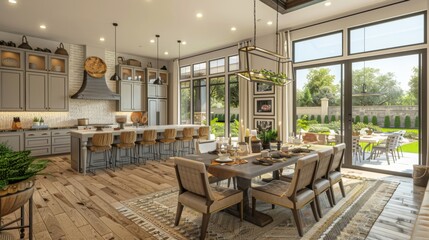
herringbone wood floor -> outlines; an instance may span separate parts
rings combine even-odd
[[[117,212],[115,209],[121,201],[149,193],[176,186],[175,174],[172,161],[160,162],[148,161],[147,165],[138,166],[130,165],[114,172],[110,170],[97,170],[95,175],[90,174],[86,176],[77,173],[70,169],[70,155],[49,157],[53,161],[45,171],[51,174],[44,176],[38,176],[36,183],[37,189],[34,194],[34,222],[33,233],[34,239],[154,239],[151,235],[144,231],[135,224]],[[410,232],[422,198],[423,188],[414,188],[410,179],[371,174],[375,177],[387,178],[402,182],[371,232],[369,239],[408,239],[404,237]],[[18,216],[18,211],[3,218],[4,223]],[[18,230],[13,230],[6,233],[13,235],[13,239],[19,239]],[[368,177],[368,173],[354,170],[348,170],[353,174],[363,175]]]

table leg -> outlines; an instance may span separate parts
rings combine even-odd
[[[81,163],[83,175],[86,175],[87,158],[87,141],[82,141],[81,146],[81,156],[80,154],[81,159]]]
[[[371,144],[372,143],[367,143],[367,144],[363,149],[363,153],[362,158],[365,160],[370,160],[372,156],[372,150],[369,157],[367,158],[369,159],[365,159],[365,155],[366,149],[368,149]]]
[[[247,179],[239,177],[237,177],[237,187],[238,189],[243,191],[243,208],[244,218],[245,220],[254,224],[261,227],[265,226],[273,221],[272,217],[268,215],[258,211],[255,211],[255,215],[253,217],[252,214],[252,209],[250,205],[250,194],[249,194],[251,186],[251,179]],[[227,209],[227,211],[235,216],[239,216],[239,211],[234,207]]]

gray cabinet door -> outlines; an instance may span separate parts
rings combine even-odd
[[[151,126],[157,125],[157,116],[159,113],[157,112],[158,108],[158,99],[149,99],[148,102],[148,125]]]
[[[160,98],[167,98],[167,85],[158,85],[157,88],[157,96]]]
[[[167,112],[168,114],[167,100],[165,99],[159,99],[158,103],[159,121],[159,125],[167,125]]]
[[[148,98],[156,98],[157,96],[157,85],[152,84],[148,84],[147,86],[148,90],[147,88],[147,94]]]
[[[5,111],[24,111],[24,96],[25,88],[24,84],[23,71],[0,70],[0,110]]]
[[[133,105],[133,111],[142,111],[144,110],[143,105],[143,97],[142,99],[143,93],[143,84],[139,82],[135,82],[137,83],[133,83],[132,95],[133,101],[132,99]]]
[[[120,107],[119,111],[132,111],[133,91],[133,86],[132,82],[128,81],[121,81],[120,86]]]
[[[26,72],[26,111],[47,111],[47,97],[48,85],[47,74],[30,72]]]
[[[24,149],[24,136],[22,132],[20,133],[1,133],[0,136],[0,143],[2,143],[10,147],[15,151],[23,151]]]
[[[67,76],[63,75],[49,75],[48,78],[48,88],[49,86],[48,93],[48,105],[47,107],[49,111],[67,111],[68,109],[68,89]]]

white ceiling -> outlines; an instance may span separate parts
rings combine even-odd
[[[170,59],[178,57],[178,47],[177,40],[187,41],[187,45],[181,45],[181,56],[186,56],[236,43],[241,40],[253,37],[253,0],[98,0],[16,0],[17,4],[12,4],[5,0],[0,0],[0,31],[21,34],[57,41],[101,47],[114,50],[114,31],[113,22],[118,22],[117,35],[117,52],[152,57],[156,57],[156,44],[150,43],[150,39],[155,39],[155,34],[160,34],[160,59]],[[330,0],[331,6],[325,7],[323,2],[283,15],[279,15],[279,29],[285,29],[311,23],[394,2],[399,0]],[[256,10],[258,22],[257,31],[258,36],[275,33],[276,12],[258,0]],[[202,18],[196,19],[197,12],[204,14]],[[43,30],[38,27],[43,23],[48,27]],[[265,23],[270,20],[274,22],[270,27]],[[104,43],[99,41],[99,37],[105,37]],[[229,29],[233,26],[238,29],[234,32]],[[168,51],[169,55],[165,56],[163,51]]]

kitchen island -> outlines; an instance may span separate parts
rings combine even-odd
[[[188,125],[160,125],[156,126],[136,127],[127,127],[124,129],[115,130],[111,128],[105,129],[101,131],[92,130],[77,130],[71,131],[71,168],[78,172],[86,174],[87,157],[87,146],[90,146],[93,135],[97,133],[111,133],[115,136],[119,136],[121,132],[132,131],[136,131],[137,135],[137,139],[141,139],[143,132],[147,130],[156,130],[159,134],[165,131],[165,129],[176,129],[179,135],[184,128],[191,127],[195,129],[195,133],[202,125]],[[100,154],[100,158],[103,156]]]

